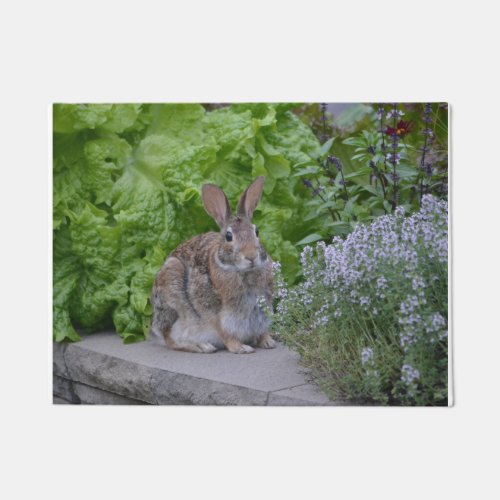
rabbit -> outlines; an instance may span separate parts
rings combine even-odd
[[[205,209],[218,224],[220,232],[211,232],[196,236],[177,247],[168,257],[155,278],[151,298],[153,313],[151,336],[164,341],[168,348],[187,352],[210,353],[225,348],[232,353],[245,354],[254,352],[254,347],[274,348],[276,343],[268,331],[270,321],[257,302],[262,296],[268,306],[272,307],[273,291],[272,261],[259,240],[258,230],[251,220],[254,211],[261,197],[265,179],[261,176],[255,179],[243,193],[238,203],[236,214],[232,214],[228,200],[222,189],[212,183],[203,185],[201,195]]]

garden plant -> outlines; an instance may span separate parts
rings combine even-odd
[[[330,244],[320,242],[314,247],[306,246],[300,256],[305,279],[295,286],[288,287],[281,276],[279,263],[275,267],[279,301],[274,318],[274,331],[288,344],[299,351],[306,365],[311,368],[318,381],[333,398],[392,404],[441,405],[447,403],[448,345],[447,315],[448,305],[448,259],[447,202],[438,200],[431,195],[423,195],[421,210],[406,217],[403,207],[398,207],[394,214],[381,216],[369,225],[360,225],[345,239],[336,236]]]
[[[351,116],[339,121],[346,128],[340,129],[330,125],[325,105],[309,106],[304,113],[313,124],[313,129],[322,143],[320,153],[313,162],[307,161],[292,175],[301,177],[304,185],[310,189],[312,200],[307,204],[308,212],[305,217],[316,230],[299,243],[304,244],[351,232],[359,221],[368,222],[377,216],[393,212],[396,206],[403,206],[408,211],[414,211],[420,207],[423,195],[430,193],[446,200],[448,191],[447,104],[393,104],[359,105],[349,112]]]

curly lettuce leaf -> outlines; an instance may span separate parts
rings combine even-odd
[[[141,104],[55,104],[53,110],[53,130],[57,133],[72,133],[88,129],[92,130],[97,129],[107,132],[111,132],[120,133],[133,127],[141,111]]]

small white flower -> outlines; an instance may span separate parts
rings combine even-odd
[[[448,331],[443,331],[439,336],[439,340],[442,341],[448,337]]]
[[[370,303],[371,302],[369,297],[363,296],[359,298],[359,304],[362,306],[368,306]]]
[[[393,118],[394,117],[399,118],[397,117],[402,117],[404,114],[404,112],[400,110],[392,109],[387,113],[387,119]]]
[[[373,349],[369,347],[366,347],[362,349],[361,354],[361,360],[363,365],[365,364],[372,359],[373,359]]]
[[[402,367],[402,374],[401,379],[405,384],[409,385],[413,384],[413,382],[419,379],[420,375],[419,371],[408,364],[404,364]]]

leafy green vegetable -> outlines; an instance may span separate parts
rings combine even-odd
[[[304,245],[321,240],[323,238],[321,235],[317,234],[313,234],[309,235],[298,242],[297,241],[297,245]]]
[[[206,182],[216,183],[224,189],[234,207],[240,194],[256,175],[266,175],[265,191],[254,217],[264,243],[272,258],[280,261],[286,278],[292,282],[300,273],[297,248],[294,243],[317,231],[322,221],[305,220],[309,196],[301,181],[300,169],[313,166],[320,152],[320,145],[309,127],[301,122],[290,110],[293,105],[239,104],[209,112],[198,104],[55,104],[53,111],[54,136],[53,141],[53,240],[54,258],[53,275],[54,337],[56,341],[80,339],[77,330],[92,331],[113,326],[125,342],[134,342],[147,336],[151,314],[149,298],[154,278],[168,254],[182,242],[197,234],[216,229],[215,224],[202,207],[199,188]]]

